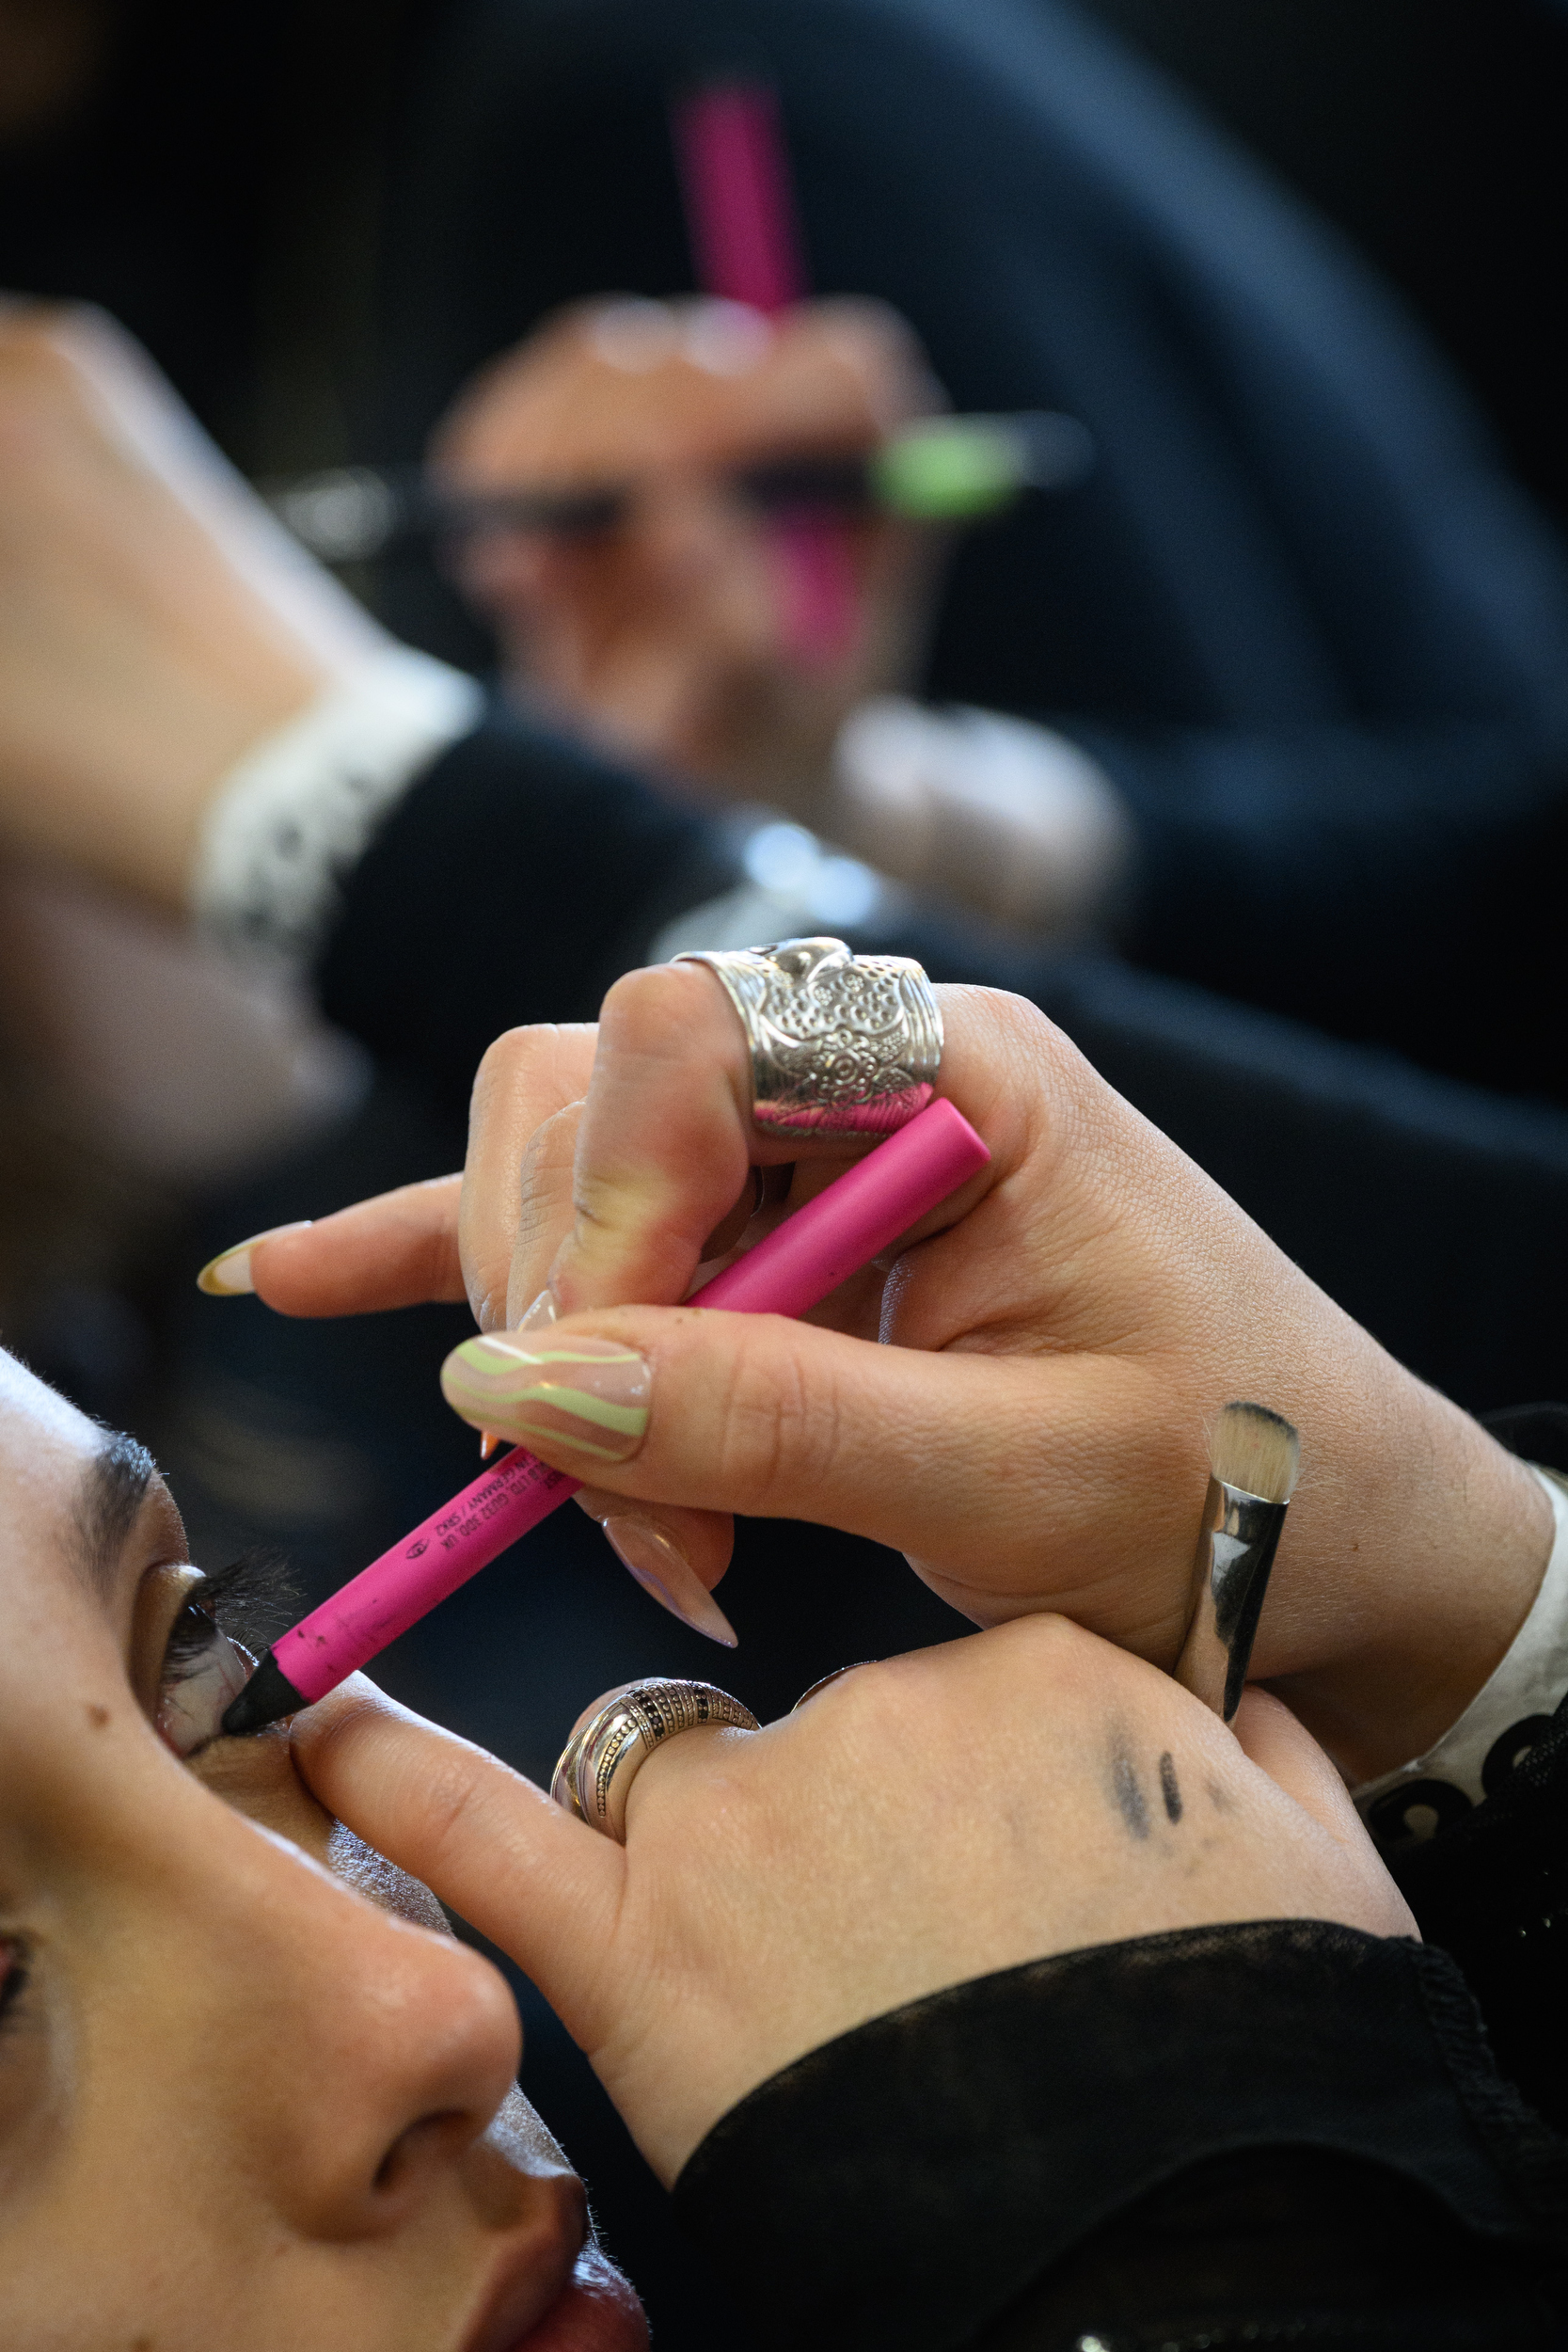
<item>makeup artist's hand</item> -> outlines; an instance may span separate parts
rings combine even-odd
[[[514,685],[616,754],[724,788],[809,805],[842,719],[862,698],[902,682],[918,651],[935,548],[928,536],[885,517],[816,522],[791,539],[735,490],[746,466],[863,454],[895,423],[938,403],[913,339],[895,313],[877,304],[842,300],[806,304],[775,322],[737,305],[699,300],[667,304],[622,299],[572,308],[483,372],[437,432],[431,461],[451,488],[469,493],[627,486],[629,507],[620,527],[573,537],[499,530],[472,537],[458,554],[459,581],[495,626]]]
[[[856,1670],[762,1733],[692,1731],[655,1752],[630,1789],[626,1850],[575,1820],[495,1759],[395,1707],[359,1679],[294,1721],[294,1755],[317,1799],[375,1850],[416,1876],[524,1967],[585,2050],[655,2169],[668,2183],[719,2116],[782,2066],[859,2024],[943,1987],[1055,1952],[1212,1922],[1277,1917],[1331,1919],[1382,1936],[1416,1931],[1332,1769],[1284,1708],[1248,1693],[1233,1733],[1168,1678],[1058,1618],[1036,1617],[961,1642]]]
[[[137,345],[103,313],[84,307],[0,300],[0,835],[170,908],[179,908],[209,792],[247,747],[307,706],[325,683],[385,639],[327,575],[301,554],[214,448]]]
[[[645,1435],[626,1434],[624,1461],[594,1457],[594,1510],[645,1521],[711,1587],[728,1561],[727,1511],[829,1523],[901,1549],[933,1589],[978,1624],[1053,1609],[1165,1667],[1180,1648],[1213,1417],[1237,1396],[1273,1406],[1303,1432],[1303,1467],[1253,1661],[1357,1779],[1415,1756],[1455,1719],[1504,1653],[1534,1597],[1550,1544],[1550,1515],[1536,1480],[1465,1415],[1404,1372],[1288,1260],[1219,1188],[1099,1078],[1061,1033],[1023,1001],[972,988],[940,990],[947,1033],[940,1086],[988,1140],[992,1166],[921,1227],[891,1274],[852,1280],[805,1324],[679,1308],[699,1263],[730,1238],[753,1197],[753,1166],[797,1151],[796,1200],[845,1164],[828,1149],[758,1144],[751,1133],[742,1034],[719,983],[699,965],[631,974],[610,993],[596,1042],[592,1029],[515,1030],[492,1048],[476,1084],[467,1184],[411,1188],[253,1248],[249,1270],[261,1297],[286,1311],[341,1312],[467,1292],[483,1331],[448,1364],[448,1396],[466,1416],[582,1474],[583,1454],[552,1438],[527,1400],[549,1366],[530,1360],[531,1343],[588,1340],[646,1359],[652,1406]],[[510,1331],[547,1282],[569,1326],[544,1335]],[[610,1402],[626,1365],[573,1373]]]

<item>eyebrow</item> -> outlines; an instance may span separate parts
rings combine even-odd
[[[129,1436],[118,1433],[109,1435],[83,1476],[74,1509],[74,1548],[77,1563],[90,1583],[102,1591],[110,1584],[121,1552],[156,1470],[149,1452]]]

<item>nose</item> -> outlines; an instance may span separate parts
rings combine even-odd
[[[263,2162],[269,2201],[286,2225],[305,2237],[343,2241],[394,2233],[434,2200],[468,2201],[458,2181],[464,2162],[515,2083],[522,2041],[515,2005],[498,1971],[453,1938],[395,1918],[269,1838],[259,1859],[269,1886],[239,1889],[246,1948],[242,1966],[250,2001],[243,2116],[250,2163]],[[489,2195],[522,2198],[525,2179],[498,2159]]]

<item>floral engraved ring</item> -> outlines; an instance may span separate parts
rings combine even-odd
[[[820,937],[795,939],[745,950],[693,952],[674,959],[710,967],[724,987],[744,1026],[750,1050],[754,1120],[760,1131],[772,1136],[887,1134],[904,1125],[931,1101],[943,1042],[941,1014],[926,973],[917,961],[897,956],[855,956],[842,940]]]

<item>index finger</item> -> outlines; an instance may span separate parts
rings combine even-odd
[[[523,1968],[539,1987],[580,2046],[592,2052],[609,2029],[615,1976],[610,1963],[626,1867],[625,1851],[567,1814],[541,1789],[485,1751],[419,1717],[357,1676],[294,1719],[290,1741],[302,1776],[324,1806],[384,1857],[409,1872]]]
[[[562,1312],[632,1303],[671,1306],[685,1299],[707,1242],[743,1191],[750,1167],[810,1161],[813,1180],[827,1181],[875,1145],[876,1138],[813,1135],[769,1136],[752,1122],[749,1041],[721,979],[702,963],[675,963],[635,972],[617,981],[603,1004],[594,1071],[577,1136],[572,1225],[550,1262],[517,1268],[516,1291],[547,1281]],[[981,1189],[999,1183],[1024,1150],[1031,1118],[1028,1095],[1008,1085],[1018,1070],[1017,1015],[1026,1009],[1025,1027],[1045,1028],[1039,1015],[992,993],[948,987],[937,991],[947,1034],[935,1091],[952,1100],[984,1136],[994,1156]]]
[[[593,1074],[576,1144],[571,1228],[542,1273],[562,1311],[631,1300],[672,1305],[683,1297],[700,1261],[702,1247],[741,1193],[752,1160],[787,1161],[794,1148],[764,1148],[752,1138],[745,1038],[721,986],[703,965],[667,964],[628,974],[615,983],[603,1002]]]

